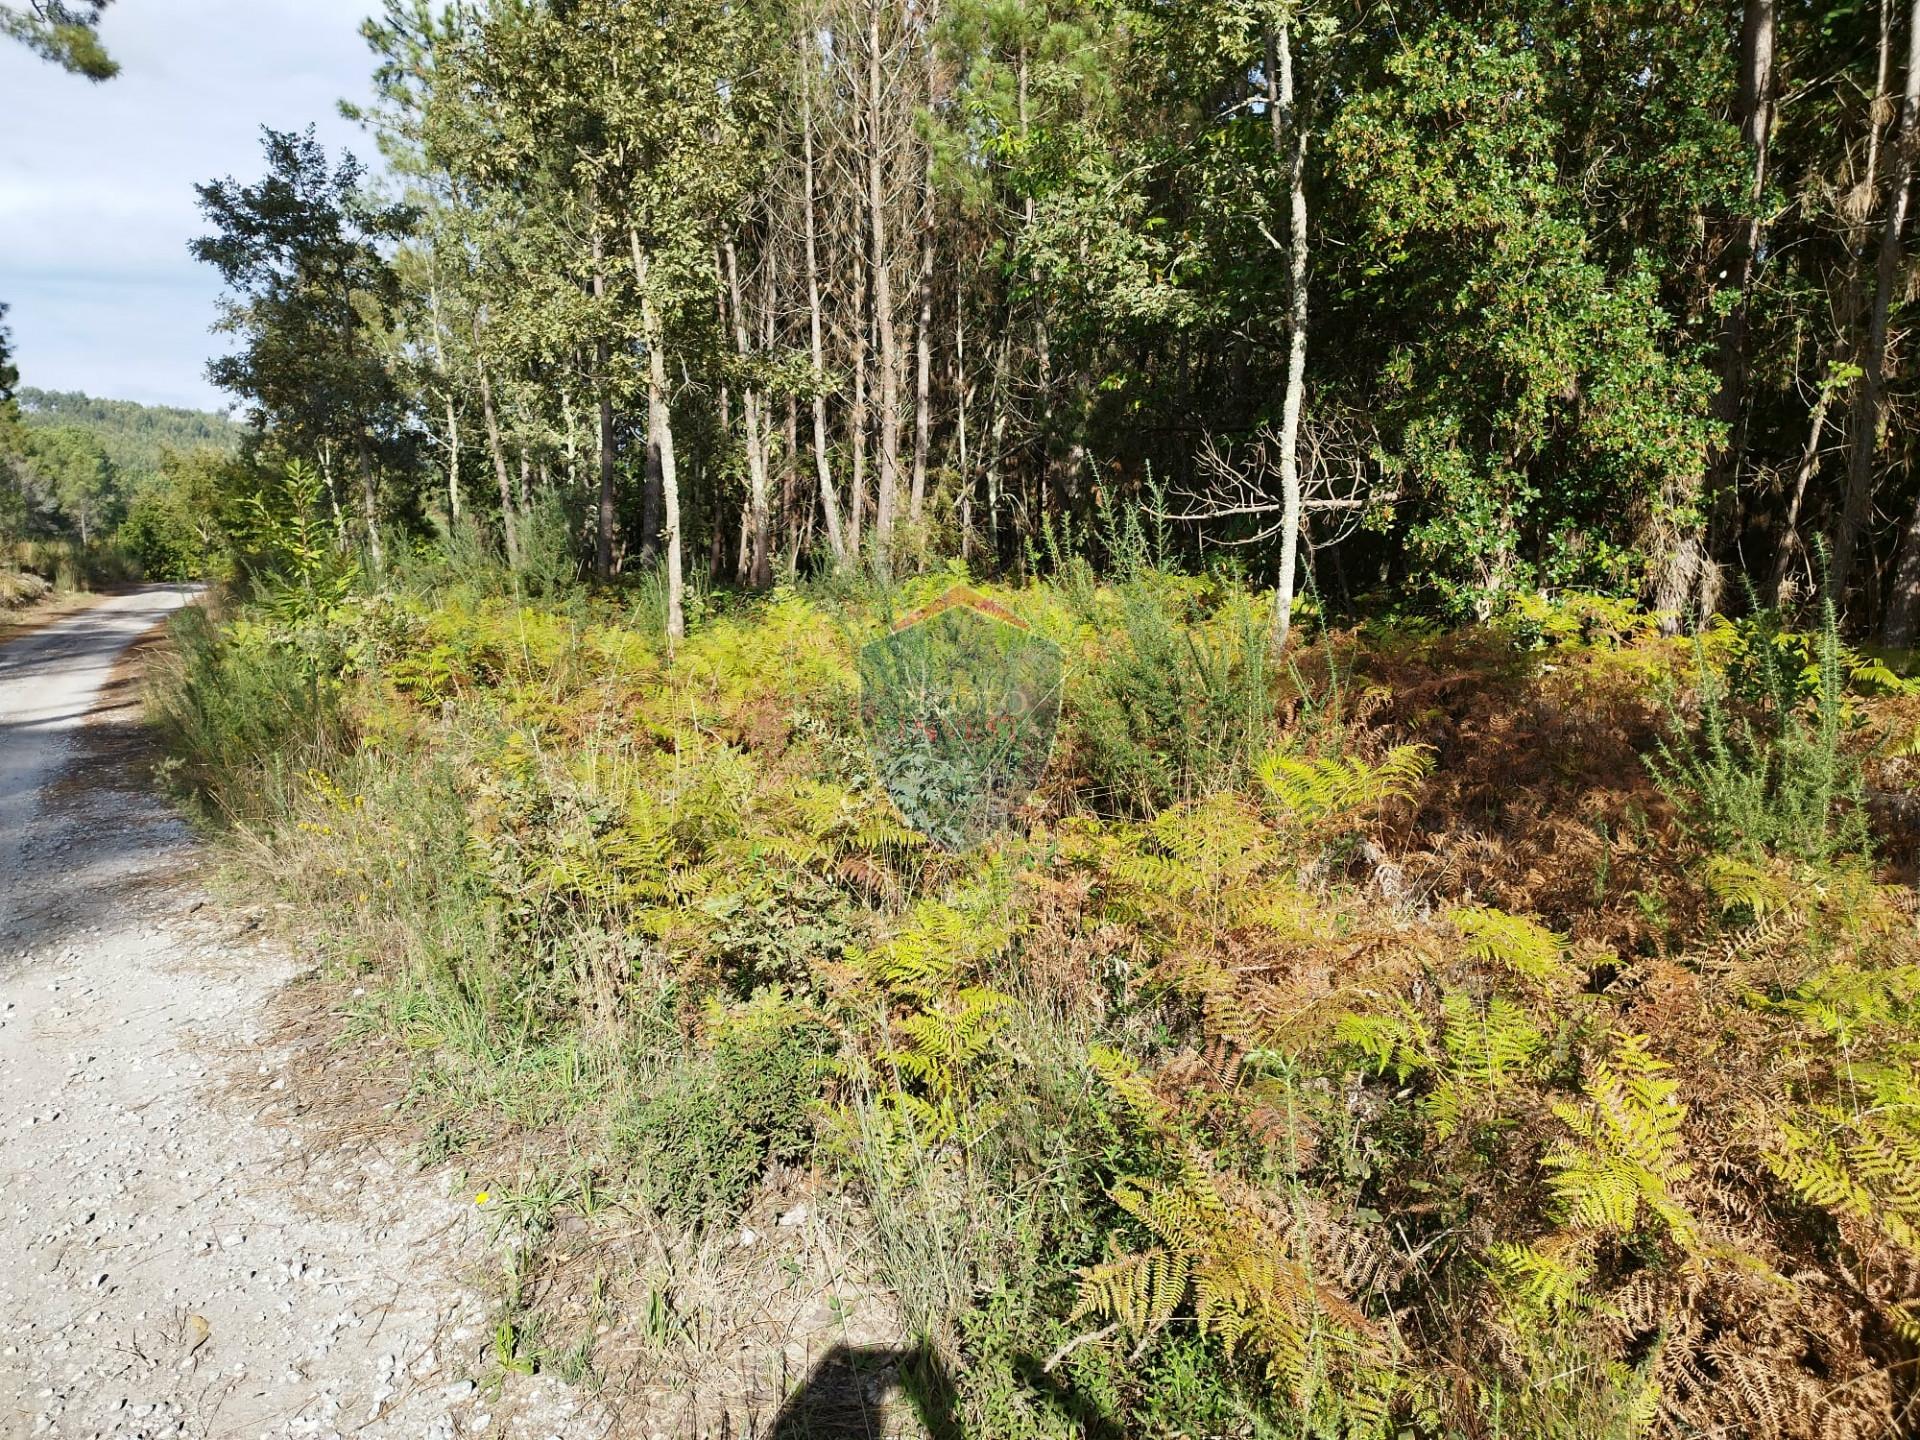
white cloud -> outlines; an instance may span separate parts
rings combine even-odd
[[[7,140],[0,147],[0,301],[7,302],[23,383],[135,399],[222,407],[230,400],[205,382],[204,362],[223,345],[211,334],[217,279],[188,256],[187,243],[203,231],[192,186],[219,177],[256,178],[260,171],[259,128],[298,129],[313,123],[333,154],[348,145],[364,159],[373,159],[372,139],[337,116],[338,99],[366,97],[372,61],[356,30],[375,0],[116,0],[101,30],[122,72],[99,86],[65,73],[0,40],[0,93],[8,96]]]

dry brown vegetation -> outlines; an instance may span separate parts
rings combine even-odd
[[[593,1377],[630,1414],[766,1427],[815,1360],[828,1392],[942,1433],[985,1435],[1881,1436],[1908,1429],[1920,1290],[1920,1138],[1913,891],[1853,845],[1855,811],[1905,794],[1915,700],[1850,656],[1843,696],[1795,668],[1786,740],[1772,741],[1754,631],[1666,641],[1625,607],[1567,605],[1541,621],[1436,635],[1370,629],[1313,640],[1265,664],[1232,589],[1145,575],[1130,592],[1037,585],[995,597],[1066,647],[1086,694],[1154,643],[1141,604],[1220,665],[1165,681],[1208,744],[1152,743],[1070,688],[1066,734],[1022,830],[961,856],[924,845],[868,777],[850,696],[852,647],[877,621],[860,603],[789,595],[707,624],[670,660],[600,606],[531,606],[450,592],[351,602],[300,628],[250,618],[183,638],[183,666],[167,694],[185,779],[234,821],[235,843],[325,958],[354,1064],[383,1067],[423,1153],[498,1197],[517,1259],[502,1286],[501,1363]],[[1705,676],[1733,676],[1726,713],[1751,719],[1775,774],[1755,803],[1786,805],[1806,765],[1834,767],[1810,836],[1752,845],[1644,757],[1716,732]],[[1830,699],[1845,743],[1819,763],[1816,718]]]

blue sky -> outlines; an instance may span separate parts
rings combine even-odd
[[[115,0],[102,26],[103,39],[123,71],[100,86],[66,74],[10,42],[0,41],[0,88],[9,120],[0,147],[0,301],[6,302],[23,384],[150,402],[221,408],[232,402],[204,379],[204,363],[225,341],[209,333],[219,288],[214,275],[187,254],[188,241],[203,232],[192,185],[218,176],[259,177],[259,126],[294,129],[313,122],[332,153],[347,145],[364,159],[374,158],[372,139],[337,115],[338,99],[366,97],[372,61],[356,29],[377,0]]]

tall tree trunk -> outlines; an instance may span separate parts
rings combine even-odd
[[[765,588],[772,583],[769,547],[769,471],[760,387],[750,382],[742,386],[746,454],[749,476],[749,489],[744,536],[747,559],[742,568],[748,583],[755,588]],[[750,345],[734,242],[730,238],[723,243],[724,266],[737,353],[743,362],[750,361]]]
[[[916,345],[913,452],[909,510],[910,520],[918,527],[923,516],[931,437],[931,409],[932,333],[934,306],[933,266],[935,256],[931,180],[924,185],[920,264],[918,280],[919,305],[916,326]]]
[[[857,557],[862,547],[863,513],[866,493],[867,441],[869,422],[869,361],[867,288],[862,282],[854,320],[853,351],[853,392],[847,421],[851,459],[851,478],[847,522],[847,540],[851,552]]]
[[[804,244],[807,275],[814,455],[823,516],[831,558],[836,567],[845,566],[849,551],[841,523],[839,503],[833,484],[829,454],[821,297],[818,271],[813,120],[811,102],[811,62],[802,54],[802,127],[804,179]]]
[[[914,441],[909,508],[910,519],[917,529],[923,518],[931,434],[931,404],[932,332],[934,308],[935,206],[932,147],[921,146],[920,262],[917,283],[919,302],[915,336],[916,349]],[[934,71],[935,47],[930,43],[926,47],[926,99],[931,106],[936,86]]]
[[[991,380],[992,419],[990,423],[986,476],[988,493],[988,551],[990,560],[999,560],[1004,490],[1004,462],[1009,415],[1006,392],[1010,376],[1011,330],[1003,332]]]
[[[566,389],[562,388],[559,396],[562,413],[567,475],[569,484],[579,483],[577,427],[570,396]]]
[[[1296,580],[1302,500],[1298,461],[1300,419],[1303,408],[1308,334],[1308,222],[1304,175],[1307,131],[1296,110],[1289,25],[1268,28],[1266,39],[1267,95],[1274,153],[1287,158],[1289,202],[1289,344],[1280,443],[1282,502],[1282,542],[1271,629],[1272,644],[1278,650],[1289,637]]]
[[[868,0],[866,109],[867,113],[867,195],[870,241],[870,266],[875,342],[878,350],[879,410],[879,457],[875,522],[875,556],[883,571],[890,569],[892,536],[900,477],[900,367],[894,318],[890,260],[886,227],[885,178],[888,149],[883,117],[881,0]]]
[[[1870,511],[1871,477],[1885,419],[1884,363],[1892,297],[1902,272],[1902,232],[1908,207],[1920,97],[1920,0],[1914,0],[1909,16],[1908,53],[1903,98],[1893,144],[1890,187],[1878,255],[1874,299],[1862,355],[1854,415],[1848,490],[1850,502],[1858,491],[1862,518]],[[1911,642],[1916,604],[1920,606],[1920,507],[1920,503],[1903,537],[1894,586],[1886,607],[1884,637],[1887,645],[1903,648]],[[1836,594],[1844,594],[1836,577]]]
[[[459,455],[459,431],[437,277],[437,258],[429,271],[429,297],[435,361],[446,382],[443,395],[448,434],[448,476],[449,528],[457,528],[460,518]]]
[[[1050,332],[1043,290],[1035,285],[1033,334],[1037,381],[1037,410],[1040,435],[1040,469],[1043,509],[1046,477],[1051,464],[1054,440],[1053,420],[1054,412]],[[1030,66],[1026,45],[1023,40],[1017,58],[1016,84],[1017,116],[1023,146],[1029,140],[1031,127],[1029,90]],[[1036,198],[1030,191],[1023,196],[1024,244],[1030,244],[1037,220]]]
[[[973,484],[969,460],[968,408],[972,389],[966,373],[965,332],[965,295],[962,287],[956,283],[954,308],[955,346],[953,370],[953,386],[956,407],[955,426],[956,462],[960,500],[960,543],[962,560],[970,559],[973,537]]]
[[[779,517],[776,523],[776,535],[783,526],[787,537],[786,543],[787,565],[790,573],[799,556],[798,537],[799,533],[798,398],[790,392],[787,398],[779,509]]]
[[[1748,329],[1747,299],[1762,228],[1761,213],[1773,112],[1774,0],[1745,0],[1740,41],[1739,74],[1733,114],[1752,157],[1746,211],[1733,227],[1721,257],[1734,300],[1721,325],[1718,365],[1720,376],[1712,411],[1724,428],[1724,439],[1710,452],[1699,496],[1675,495],[1668,499],[1683,508],[1704,500],[1708,513],[1699,523],[1674,531],[1665,541],[1655,586],[1656,607],[1666,614],[1662,628],[1671,633],[1685,626],[1688,613],[1703,617],[1717,604],[1720,573],[1712,555],[1734,527],[1738,509],[1738,477],[1744,445],[1745,348]]]
[[[603,581],[613,578],[613,540],[616,521],[616,499],[613,400],[611,390],[611,345],[604,335],[607,318],[605,311],[606,280],[603,237],[596,218],[591,240],[593,265],[592,291],[596,304],[596,323],[603,336],[596,341],[596,387],[598,394],[599,483],[596,532],[595,567],[597,576]]]
[[[1772,123],[1775,20],[1774,0],[1746,0],[1742,24],[1739,89],[1735,107],[1742,135],[1752,157],[1746,212],[1736,227],[1725,260],[1736,300],[1723,321],[1720,343],[1720,381],[1715,402],[1715,415],[1727,428],[1727,436],[1711,463],[1715,495],[1726,495],[1737,485],[1744,441],[1743,422],[1749,312],[1748,298],[1761,237],[1762,215]]]
[[[506,554],[510,569],[518,571],[521,562],[518,543],[514,501],[490,383],[485,364],[476,356],[476,366],[482,402],[483,418],[498,486]]]
[[[1859,177],[1838,206],[1846,223],[1844,241],[1848,254],[1854,258],[1853,273],[1837,287],[1836,324],[1840,338],[1834,347],[1834,363],[1852,360],[1864,344],[1865,317],[1870,311],[1874,266],[1868,261],[1879,192],[1879,165],[1887,123],[1895,109],[1889,89],[1897,0],[1880,0],[1874,87],[1866,112],[1865,158]],[[1850,495],[1851,462],[1849,450],[1847,475],[1843,475],[1832,544],[1847,553],[1847,570],[1851,574],[1857,534],[1865,513],[1865,493],[1857,499]],[[1802,548],[1797,532],[1786,536],[1788,551]],[[1825,387],[1815,403],[1832,401],[1830,387]],[[1831,582],[1831,563],[1826,580]]]
[[[384,547],[379,531],[377,493],[370,443],[365,431],[356,432],[356,446],[361,484],[362,511],[368,538],[369,550],[376,573],[384,571]]]
[[[642,498],[642,525],[643,535],[639,556],[642,565],[651,565],[658,560],[663,519],[663,485],[659,443],[650,426],[647,441]]]
[[[448,432],[448,489],[450,526],[457,529],[461,514],[459,466],[460,442],[456,408],[451,388],[444,392],[445,407]]]
[[[667,380],[664,328],[648,289],[649,258],[642,247],[638,230],[630,230],[633,266],[641,297],[643,338],[648,354],[649,437],[658,440],[664,516],[668,609],[666,629],[670,647],[685,636],[684,587],[680,503]]]

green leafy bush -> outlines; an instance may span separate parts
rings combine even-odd
[[[619,1129],[634,1158],[634,1173],[646,1200],[662,1213],[685,1223],[720,1224],[737,1214],[770,1162],[795,1159],[805,1152],[812,1128],[809,1105],[819,1092],[819,1062],[824,1051],[823,1032],[811,1017],[769,990],[742,1008],[725,1014],[713,1031],[710,1048],[685,1055],[670,1065],[626,1114]]]
[[[174,778],[185,796],[204,809],[230,815],[254,814],[294,775],[321,764],[338,750],[342,736],[335,681],[319,672],[308,657],[262,627],[241,621],[222,629],[200,607],[179,610],[169,624],[174,651],[156,677],[150,709],[171,753]]]

